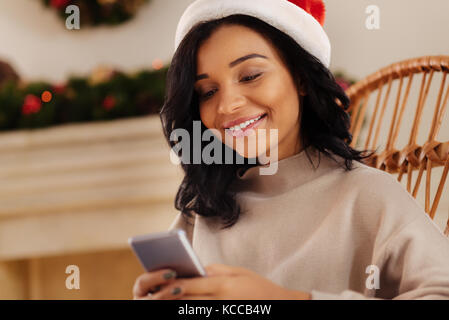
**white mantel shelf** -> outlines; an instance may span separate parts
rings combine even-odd
[[[9,132],[0,134],[0,258],[4,261],[74,253],[126,248],[128,237],[138,234],[160,231],[167,228],[177,213],[174,207],[174,198],[182,177],[181,168],[170,162],[169,148],[163,136],[159,116],[155,115],[114,121],[67,125],[32,131]]]

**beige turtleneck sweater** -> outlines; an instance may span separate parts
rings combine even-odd
[[[318,170],[314,170],[304,150],[300,154],[278,161],[278,172],[274,175],[259,175],[259,167],[251,168],[242,174],[238,173],[232,188],[238,191],[237,200],[245,212],[232,228],[221,230],[217,219],[209,219],[196,215],[193,221],[188,221],[179,213],[169,229],[180,228],[186,231],[189,239],[202,264],[219,263],[247,268],[286,288],[310,293],[313,299],[449,299],[449,241],[416,201],[392,175],[356,162],[354,170],[346,172],[338,163],[321,154],[319,167],[317,152],[309,153]]]

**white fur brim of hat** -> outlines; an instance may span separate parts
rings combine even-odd
[[[195,0],[184,12],[178,23],[175,39],[175,52],[185,36],[191,29],[197,23],[223,18],[235,14],[243,14],[255,17],[269,24],[290,36],[306,50],[320,60],[324,66],[329,67],[330,63],[331,47],[329,39],[320,23],[311,15],[301,8],[286,0]]]

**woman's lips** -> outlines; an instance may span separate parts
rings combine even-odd
[[[266,113],[263,117],[256,121],[252,123],[243,129],[239,130],[235,130],[225,129],[225,133],[231,136],[238,138],[251,135],[251,134],[255,133],[255,129],[260,126],[263,121],[267,118],[267,114]]]
[[[243,117],[232,121],[227,122],[222,125],[222,127],[226,129],[230,129],[236,125],[240,125],[240,124],[263,116],[264,114],[265,113],[260,113],[260,114],[247,117]]]

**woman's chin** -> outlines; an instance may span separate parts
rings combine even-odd
[[[234,146],[234,150],[240,155],[245,158],[259,158],[262,156],[266,156],[269,149],[269,145],[264,137],[263,141],[260,141],[260,137],[258,142],[257,139],[249,139],[249,141],[245,139],[247,141],[241,140],[237,140]]]
[[[261,152],[252,151],[248,152],[249,151],[244,151],[236,149],[235,151],[242,157],[248,159],[259,158],[265,155],[266,154],[266,150],[262,150]]]

